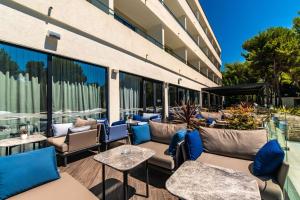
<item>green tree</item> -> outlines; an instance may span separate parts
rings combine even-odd
[[[293,21],[293,28],[300,36],[300,16],[296,17],[295,17]],[[300,11],[299,10],[298,15],[300,15]]]
[[[5,74],[7,72],[9,72],[11,76],[17,77],[18,73],[19,73],[19,69],[18,65],[5,50],[6,49],[2,49],[4,48],[0,49],[0,71]]]
[[[277,105],[282,103],[280,89],[282,84],[281,79],[283,73],[289,73],[289,70],[293,67],[298,66],[299,62],[299,52],[300,44],[299,39],[297,35],[293,30],[285,28],[279,27],[267,29],[267,30],[246,41],[243,45],[243,49],[246,51],[243,55],[248,62],[250,67],[263,80],[271,86],[275,94],[275,104]]]

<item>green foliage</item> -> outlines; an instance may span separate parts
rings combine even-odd
[[[272,111],[274,113],[284,113],[294,115],[300,116],[300,107],[287,108],[285,107],[276,107],[278,108],[273,108]]]
[[[7,72],[9,72],[11,76],[17,77],[17,76],[19,73],[18,65],[10,56],[4,49],[0,49],[0,71],[5,74]]]
[[[254,108],[251,106],[243,103],[231,108],[228,110],[229,114],[226,120],[229,124],[228,128],[233,129],[242,130],[257,129],[258,125],[258,121],[256,119],[253,114],[254,112]]]

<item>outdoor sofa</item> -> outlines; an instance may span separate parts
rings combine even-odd
[[[188,128],[186,124],[171,124],[163,123],[152,121],[150,119],[149,124],[151,136],[151,141],[146,142],[138,145],[138,146],[150,149],[154,151],[156,153],[149,161],[150,164],[154,165],[166,170],[166,171],[171,172],[175,170],[179,165],[181,161],[181,159],[182,153],[179,151],[180,149],[179,145],[174,156],[172,156],[168,153],[168,149],[171,142],[173,135],[179,130]]]
[[[90,121],[77,118],[75,124],[70,127],[66,129],[66,133],[51,137],[47,139],[48,144],[55,147],[57,154],[63,158],[65,167],[67,164],[67,160],[68,156],[88,150],[94,148],[98,147],[98,152],[100,152],[100,136],[101,124],[99,124],[95,121]],[[64,131],[61,127],[58,132],[62,132]],[[64,125],[66,124],[61,124]]]
[[[277,176],[273,179],[265,177],[257,177],[252,174],[252,167],[255,156],[258,151],[268,140],[267,131],[265,130],[241,130],[221,129],[201,127],[199,131],[202,141],[204,152],[200,155],[196,161],[217,166],[231,169],[243,172],[254,177],[257,181],[262,199],[267,200],[283,200],[283,189],[289,168],[289,165],[284,161],[278,171]],[[183,141],[180,146],[181,150],[183,153],[183,160],[187,160],[186,148]]]

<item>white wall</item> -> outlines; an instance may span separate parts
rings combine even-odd
[[[114,69],[127,72],[161,81],[178,85],[178,78],[182,79],[180,86],[198,90],[204,87],[210,87],[217,86],[216,84],[178,60],[136,33],[121,24],[112,17],[108,15],[84,0],[69,1],[67,0],[37,0],[33,1],[23,0],[10,1],[0,2],[0,40],[38,50],[61,55],[71,58],[88,62]],[[61,39],[57,43],[56,49],[46,49],[47,43],[46,37],[48,30],[56,32],[61,35]],[[119,89],[119,85],[112,79],[109,91],[118,93]],[[110,106],[111,111],[110,116],[113,119],[119,116],[118,109],[114,109]],[[110,101],[115,103],[119,102],[119,95],[110,95]],[[50,18],[47,15],[49,6],[53,7]]]

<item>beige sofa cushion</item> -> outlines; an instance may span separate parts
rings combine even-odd
[[[150,149],[154,151],[155,151],[155,155],[149,159],[149,163],[150,163],[157,166],[170,170],[174,169],[175,165],[173,157],[169,155],[168,154],[167,150],[168,150],[169,145],[151,141],[138,145],[138,146]]]
[[[200,127],[200,132],[203,144],[204,150],[207,152],[222,155],[233,157],[246,159],[253,160],[255,156],[258,151],[267,141],[267,133],[265,129],[259,130],[243,130],[221,129]]]
[[[222,120],[222,117],[223,113],[221,112],[201,112],[201,114],[205,119],[212,118],[216,120]]]
[[[151,134],[151,140],[162,143],[169,144],[170,144],[171,141],[174,134],[179,130],[185,128],[186,130],[187,126],[186,124],[170,124],[157,122],[149,121],[150,128]]]
[[[81,119],[79,116],[77,119],[76,117],[76,120],[74,124],[75,127],[90,126],[91,126],[92,130],[93,129],[97,128],[97,121],[92,119],[88,120]]]
[[[199,158],[195,161],[204,163],[218,166],[243,172],[247,174],[248,175],[252,176],[256,179],[260,190],[261,196],[264,200],[283,200],[281,189],[277,182],[274,181],[270,179],[265,179],[256,177],[252,175],[251,170],[252,172],[252,165],[253,161],[234,158],[219,155],[207,153],[203,152]]]
[[[40,186],[19,194],[8,199],[11,200],[64,200],[68,199],[77,200],[98,200],[98,198],[92,194],[89,190],[82,185],[67,173],[62,173],[60,179],[50,182]]]
[[[66,136],[61,136],[63,137],[52,137],[47,139],[47,142],[51,145],[55,146],[56,150],[63,153],[66,152],[68,152],[68,146],[65,142],[66,138]]]

